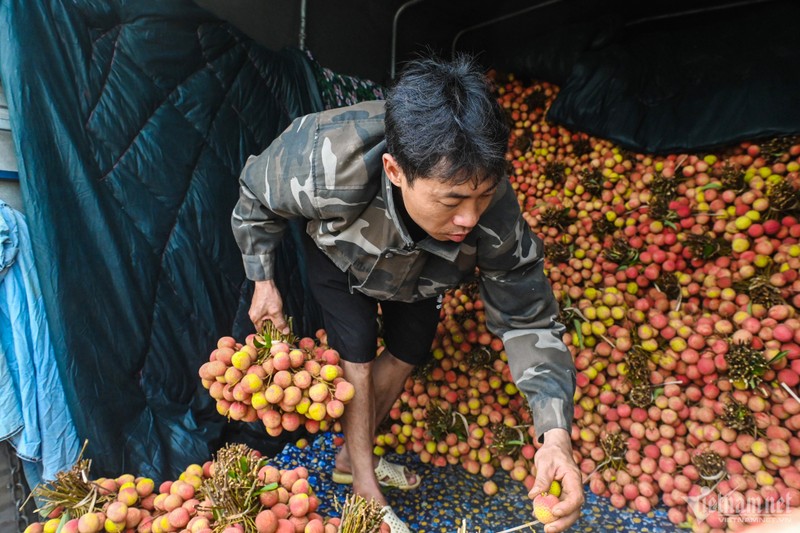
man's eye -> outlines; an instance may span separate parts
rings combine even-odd
[[[458,206],[458,204],[450,204],[442,202],[438,202],[443,206],[449,208],[454,208]]]

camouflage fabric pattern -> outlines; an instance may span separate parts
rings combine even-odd
[[[261,155],[249,159],[240,177],[240,197],[232,216],[232,230],[242,252],[246,275],[254,281],[273,278],[275,251],[287,227],[287,219],[299,217],[307,220],[307,233],[341,270],[348,272],[351,289],[380,300],[415,301],[437,295],[475,277],[476,270],[490,330],[503,339],[514,380],[531,405],[538,437],[553,427],[571,430],[576,371],[570,354],[561,339],[565,328],[555,320],[558,310],[549,282],[544,274],[542,241],[532,233],[522,216],[513,190],[504,179],[475,229],[461,243],[437,241],[430,236],[416,243],[410,236],[394,204],[391,184],[383,171],[382,156],[384,152],[384,103],[377,100],[297,118]]]
[[[330,69],[321,66],[310,50],[306,50],[322,98],[324,109],[331,109],[355,104],[359,102],[384,99],[384,87],[377,83],[370,80],[336,73]]]

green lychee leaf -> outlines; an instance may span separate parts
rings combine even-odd
[[[576,331],[576,333],[578,337],[579,345],[582,351],[584,348],[584,340],[580,325],[580,323],[578,319],[574,319],[574,323]]]
[[[784,350],[775,355],[775,356],[768,361],[768,364],[771,365],[779,362],[787,356],[789,352]]]
[[[276,481],[267,485],[263,486],[254,493],[255,495],[259,495],[264,493],[273,491],[277,489],[279,485]]]

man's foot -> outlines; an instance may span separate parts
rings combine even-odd
[[[409,490],[417,488],[421,484],[421,479],[417,474],[400,464],[392,463],[387,460],[373,456],[373,462],[376,478],[379,484],[383,487],[397,488],[401,490]],[[337,467],[333,469],[332,479],[335,483],[346,484],[352,484],[353,480],[352,473],[342,468],[343,461],[336,460]]]

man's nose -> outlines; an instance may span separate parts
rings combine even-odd
[[[471,229],[476,226],[479,218],[479,213],[477,209],[471,207],[461,210],[453,219],[453,223],[457,226],[462,227],[467,229]]]

